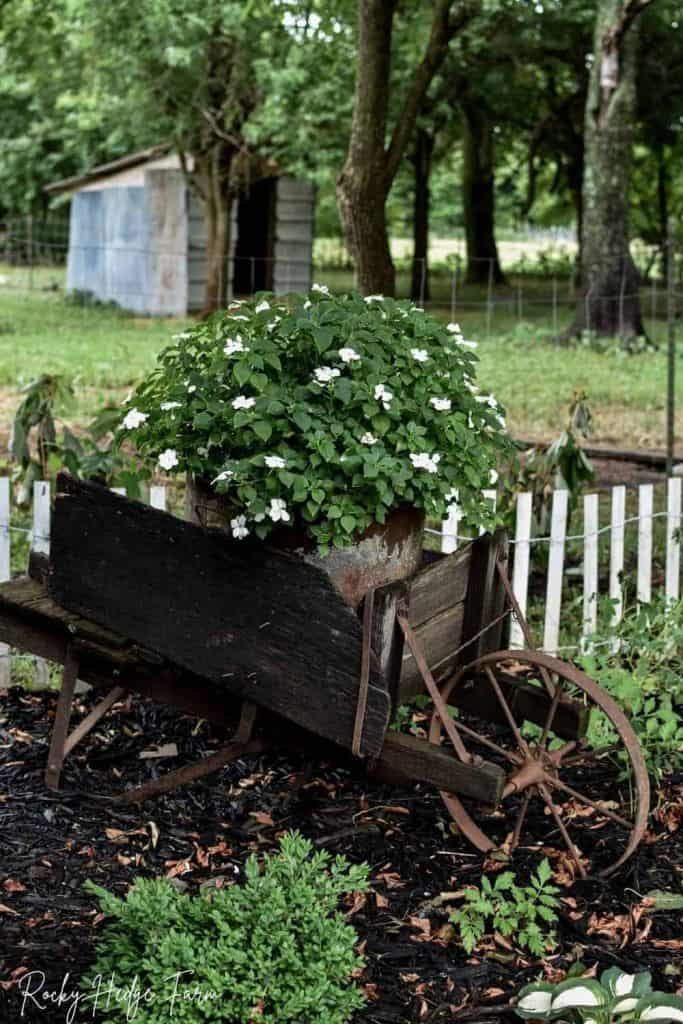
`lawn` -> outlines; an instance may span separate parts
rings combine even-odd
[[[594,418],[594,443],[627,447],[662,448],[664,441],[666,360],[664,351],[630,356],[617,351],[599,352],[586,347],[561,347],[552,342],[552,313],[546,304],[550,295],[550,284],[526,279],[496,293],[494,308],[485,309],[485,289],[469,289],[459,294],[456,314],[468,337],[479,341],[481,387],[495,393],[507,408],[510,429],[516,437],[549,440],[559,433],[575,388],[587,391]],[[0,434],[6,438],[21,387],[42,373],[63,374],[73,382],[77,398],[59,413],[77,428],[105,403],[118,402],[151,366],[159,350],[186,324],[185,320],[142,319],[107,307],[79,306],[66,300],[58,287],[62,274],[58,268],[34,270],[32,292],[25,291],[27,271],[0,271],[0,366]],[[448,277],[434,277],[435,316],[450,318]],[[677,438],[683,444],[683,381],[679,376]],[[349,283],[343,270],[318,275],[340,287]],[[570,309],[565,295],[556,315],[559,326],[569,322]],[[655,340],[664,341],[664,322],[650,321],[647,326]],[[520,286],[522,299],[521,319],[519,310]]]

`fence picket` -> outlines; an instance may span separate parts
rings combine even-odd
[[[514,593],[522,614],[526,616],[530,555],[530,541],[532,517],[532,495],[529,491],[518,494],[516,509],[516,518],[513,575],[512,584]],[[522,630],[514,615],[511,619],[510,634],[510,647],[514,649],[520,649],[524,647],[524,639]]]
[[[149,500],[150,506],[159,510],[166,511],[167,505],[167,490],[165,486],[157,485],[152,485],[150,488]]]
[[[10,490],[8,477],[0,477],[0,583],[11,579],[10,544]],[[11,662],[9,645],[2,643],[0,647],[0,687],[8,687],[11,682]]]
[[[637,560],[637,603],[650,603],[652,595],[651,582],[653,531],[653,484],[644,484],[639,486],[638,493],[638,537]]]
[[[565,540],[566,531],[568,491],[564,490],[556,490],[553,494],[551,521],[551,534],[550,538],[543,649],[548,653],[557,654],[559,638]]]
[[[611,521],[610,548],[610,576],[609,595],[613,601],[611,621],[612,626],[617,626],[623,616],[623,592],[624,542],[625,503],[626,489],[622,484],[612,488]]]
[[[598,584],[599,524],[599,496],[595,494],[584,495],[584,547],[583,570],[583,615],[582,646],[585,651],[591,647],[586,639],[597,631]]]
[[[679,596],[680,544],[678,533],[680,528],[681,510],[681,477],[677,477],[668,479],[667,494],[667,530],[666,553],[665,594],[667,600],[671,599],[677,600]]]
[[[441,548],[442,553],[447,554],[453,553],[457,549],[459,525],[462,515],[459,505],[458,506],[457,502],[449,506],[447,519],[442,523]]]

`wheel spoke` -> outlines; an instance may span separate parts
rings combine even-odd
[[[555,690],[543,728],[541,738],[539,742],[539,750],[545,750],[549,733],[555,717],[562,692],[562,682],[557,676],[554,683]]]
[[[554,802],[551,795],[544,784],[539,784],[539,791],[544,801],[548,807],[563,838],[569,852],[576,864],[581,877],[585,879],[587,875],[580,858],[579,852],[571,839]]]
[[[521,806],[515,824],[511,844],[511,849],[514,849],[518,846],[523,825],[526,815],[528,807],[532,794],[532,789],[528,788],[523,795]]]
[[[560,790],[568,794],[581,803],[592,808],[597,812],[607,817],[631,832],[634,824],[611,810],[601,806],[560,780],[548,777],[548,782],[551,786]]]
[[[486,674],[491,684],[520,749],[525,755],[529,755],[529,747],[524,738],[523,738],[509,706],[503,694],[500,686],[491,668],[487,665],[485,669]]]
[[[520,759],[494,742],[483,736],[461,722],[458,722],[458,729],[465,735],[495,752],[516,766],[520,764]]]
[[[563,762],[563,767],[571,767],[586,764],[599,758],[618,751],[622,749],[622,745],[617,743],[606,747],[598,748],[592,748],[579,753],[564,761]]]

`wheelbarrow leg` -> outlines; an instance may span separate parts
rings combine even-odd
[[[194,781],[220,769],[225,765],[241,757],[259,753],[266,747],[261,739],[252,739],[251,735],[256,714],[256,706],[246,700],[242,706],[240,721],[233,739],[213,754],[199,761],[167,773],[160,778],[114,796],[114,802],[120,804],[138,803],[171,791],[180,786]]]
[[[68,646],[66,653],[62,675],[62,684],[57,704],[56,714],[52,732],[51,742],[45,778],[46,785],[52,789],[58,789],[61,770],[66,753],[65,748],[72,708],[72,704],[79,667],[79,662],[72,646]]]

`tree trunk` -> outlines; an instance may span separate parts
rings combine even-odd
[[[395,291],[395,271],[391,257],[386,218],[386,201],[390,184],[387,180],[385,137],[387,122],[394,2],[383,0],[359,0],[359,47],[353,118],[348,152],[337,186],[338,205],[343,231],[355,265],[357,287],[364,294],[376,293],[393,295]]]
[[[229,259],[230,255],[232,208],[235,194],[230,182],[230,175],[234,150],[227,150],[224,143],[220,143],[204,158],[198,158],[195,173],[197,189],[203,204],[207,228],[207,241],[206,248],[207,270],[204,305],[199,317],[205,317],[226,305],[230,292],[230,284],[232,269]]]
[[[668,281],[669,261],[669,172],[664,147],[661,143],[656,149],[657,165],[657,197],[660,241],[659,245],[662,262],[662,277],[664,281]]]
[[[430,179],[434,140],[433,136],[425,129],[417,128],[414,158],[414,208],[413,231],[414,242],[411,281],[411,299],[424,302],[430,298],[428,269],[430,191]]]
[[[480,103],[464,100],[462,104],[464,131],[463,205],[465,223],[467,259],[466,282],[471,283],[487,283],[491,278],[496,285],[504,282],[504,276],[501,269],[495,237],[494,158],[494,139],[493,126],[489,114]]]
[[[454,16],[450,17],[453,0],[433,0],[430,36],[422,58],[416,66],[387,147],[386,142],[389,96],[393,15],[398,0],[358,0],[358,61],[351,132],[345,163],[337,183],[338,208],[346,241],[355,263],[357,286],[362,293],[378,293],[391,295],[395,294],[395,272],[391,256],[386,218],[386,199],[411,136],[427,90],[446,54],[450,40],[473,16],[475,5],[460,4]]]
[[[617,337],[628,340],[644,334],[639,295],[639,275],[629,250],[629,213],[633,128],[636,112],[636,91],[638,28],[637,16],[646,4],[640,0],[599,0],[596,24],[594,54],[587,97],[585,123],[585,155],[583,185],[582,276],[583,293],[579,300],[574,323],[569,334],[588,330],[602,336]]]

